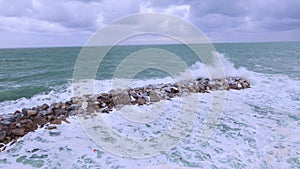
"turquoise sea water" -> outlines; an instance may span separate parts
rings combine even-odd
[[[85,135],[76,118],[71,119],[72,123],[61,125],[56,131],[41,130],[27,135],[14,145],[8,151],[0,153],[0,166],[6,168],[31,168],[35,167],[50,168],[174,168],[261,168],[300,168],[300,46],[300,42],[272,42],[268,43],[236,43],[214,44],[223,65],[226,74],[243,76],[250,80],[253,88],[241,91],[230,91],[226,93],[226,105],[223,113],[216,126],[215,132],[210,139],[203,143],[196,142],[203,123],[204,115],[209,106],[209,102],[203,100],[204,106],[199,112],[199,118],[192,131],[175,147],[160,155],[144,159],[132,159],[120,157],[105,151],[100,148],[96,153],[92,151],[97,146]],[[80,47],[69,47],[65,48],[38,48],[16,49],[0,49],[0,114],[10,113],[23,107],[30,107],[56,101],[64,101],[71,97],[71,81],[75,63],[81,49]],[[132,53],[142,49],[153,48],[165,49],[177,55],[195,72],[201,72],[201,64],[193,52],[183,45],[145,45],[141,46],[116,46],[105,57],[99,67],[96,79],[100,91],[107,91],[109,87],[109,79],[113,76],[113,72],[123,59]],[[163,130],[165,121],[151,122],[152,128],[144,128],[137,124],[133,125],[116,114],[104,116],[113,127],[122,133],[137,134]],[[136,75],[136,85],[147,83],[167,82],[169,74],[156,70],[148,69]],[[176,111],[176,105],[165,111],[164,118],[169,119],[169,115]],[[211,97],[210,94],[202,94],[203,99]],[[176,99],[172,102],[176,104]]]
[[[73,71],[76,60],[81,48],[77,47],[70,47],[66,48],[44,48],[10,49],[0,49],[0,101],[13,100],[23,97],[29,98],[36,94],[43,92],[48,92],[59,86],[67,83],[72,79]],[[234,63],[235,67],[244,67],[252,71],[260,73],[286,75],[294,79],[299,80],[300,76],[299,57],[300,47],[300,43],[296,42],[287,42],[283,43],[244,43],[222,44],[215,44],[216,49],[226,57],[230,62]],[[101,64],[97,75],[97,79],[102,80],[111,78],[115,69],[125,57],[134,52],[151,47],[165,49],[179,56],[190,66],[196,62],[199,61],[193,52],[183,45],[156,45],[146,46],[122,46],[114,47],[106,56]],[[167,76],[161,72],[148,70],[136,78],[144,78],[148,79]]]

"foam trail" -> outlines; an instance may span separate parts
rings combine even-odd
[[[243,68],[236,69],[223,55],[219,53],[226,75],[230,76],[234,75],[243,76],[253,83],[252,88],[247,90],[226,92],[226,105],[222,115],[212,136],[207,142],[199,143],[199,139],[210,107],[211,94],[200,94],[202,106],[197,117],[197,122],[190,134],[175,147],[157,156],[139,160],[120,157],[105,151],[95,145],[83,131],[77,119],[72,117],[71,124],[64,124],[52,131],[40,129],[27,135],[10,148],[8,152],[1,153],[0,160],[0,168],[32,168],[37,165],[46,168],[116,168],[141,168],[147,166],[154,168],[162,168],[166,167],[173,168],[274,168],[278,167],[285,168],[299,168],[299,145],[300,135],[299,131],[300,125],[299,121],[300,101],[299,93],[300,89],[300,82],[280,74],[268,74],[256,73]],[[168,129],[178,114],[176,107],[180,106],[180,98],[176,98],[172,101],[166,101],[169,105],[160,118],[150,124],[151,126],[130,123],[116,112],[109,114],[104,114],[103,117],[115,130],[124,135],[128,134],[137,137],[149,136]],[[56,101],[64,101],[71,96],[71,84],[60,91],[53,91],[48,94],[36,95],[29,99],[23,98],[16,101],[8,101],[0,103],[0,113],[7,113],[23,107],[29,107]],[[173,78],[169,77],[164,79],[140,80],[132,80],[131,85],[136,87],[148,84],[170,82]],[[107,80],[96,81],[97,92],[107,92],[111,87],[111,81]],[[205,73],[202,63],[196,63],[187,70],[204,77]],[[97,149],[96,154],[92,149]]]

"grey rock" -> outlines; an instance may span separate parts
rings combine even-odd
[[[44,118],[40,116],[37,116],[34,120],[37,125],[42,126],[43,126],[47,123],[49,122]]]
[[[68,112],[68,115],[70,116],[74,116],[78,113],[77,112],[76,110],[72,110]]]
[[[121,104],[126,105],[130,105],[131,103],[129,95],[127,91],[126,90],[122,90],[120,91],[116,91],[113,93],[112,94],[112,99],[114,104],[117,105]]]
[[[1,132],[0,130],[0,142],[4,141],[6,137],[6,131],[2,130]]]
[[[43,104],[42,107],[43,110],[47,110],[49,107],[49,105],[47,104]]]
[[[174,93],[179,93],[180,92],[178,88],[173,86],[173,87],[170,88],[171,92]]]
[[[37,110],[27,110],[27,115],[30,116],[34,116],[38,114]]]
[[[50,120],[50,124],[57,124],[58,125],[62,123],[60,119],[55,119],[51,121]]]
[[[62,114],[67,114],[67,110],[61,109],[55,109],[54,112],[56,116],[58,116]]]
[[[39,114],[42,116],[46,116],[48,112],[49,111],[43,110],[38,112],[40,113]]]
[[[56,126],[52,125],[48,126],[46,126],[45,129],[52,130],[58,128]]]
[[[72,104],[69,108],[72,110],[78,110],[79,108],[80,107],[76,104]]]
[[[21,128],[16,128],[18,129],[14,129],[12,130],[12,134],[13,134],[17,136],[23,136],[25,133],[25,129]]]
[[[153,102],[157,102],[161,100],[162,98],[162,94],[160,92],[156,91],[152,91],[149,93],[150,99],[150,101]]]
[[[20,123],[23,124],[28,123],[32,123],[32,120],[30,119],[23,119],[25,120],[21,120]]]
[[[11,121],[5,120],[4,121],[0,121],[0,124],[4,126],[9,126],[11,123]]]
[[[80,98],[76,96],[77,97],[73,97],[69,100],[74,104],[79,103],[77,102],[81,99]]]
[[[22,114],[25,116],[27,116],[27,109],[25,108],[22,109]]]
[[[138,105],[144,105],[146,102],[147,101],[143,98],[138,98],[137,103],[138,101]]]

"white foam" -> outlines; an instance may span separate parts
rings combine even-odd
[[[30,98],[22,98],[15,100],[9,101],[5,101],[0,103],[0,113],[3,114],[12,113],[16,110],[20,110],[23,108],[29,108],[41,105],[45,103],[50,104],[56,102],[69,100],[71,96],[71,86],[70,84],[66,84],[68,85],[59,86],[56,88],[55,88],[48,93],[37,94],[33,96]]]
[[[299,129],[300,125],[299,121],[300,101],[299,93],[300,89],[300,82],[283,75],[262,74],[249,71],[244,68],[236,69],[224,56],[220,55],[227,76],[238,75],[251,80],[252,88],[244,90],[227,92],[226,105],[222,115],[217,123],[212,137],[204,143],[199,142],[210,105],[211,94],[200,94],[202,106],[197,117],[197,122],[191,133],[184,138],[177,146],[158,156],[141,159],[132,159],[120,157],[100,149],[89,139],[82,129],[78,121],[75,117],[71,119],[71,124],[60,125],[57,130],[38,130],[27,135],[9,149],[11,151],[1,153],[0,159],[7,159],[0,166],[7,168],[32,168],[28,163],[33,163],[33,160],[43,160],[43,168],[89,168],[117,168],[202,168],[274,168],[278,167],[285,168],[298,168],[297,160],[300,151],[299,144],[300,136]],[[129,134],[136,137],[152,135],[156,131],[163,131],[168,130],[171,123],[163,120],[169,114],[173,117],[177,117],[176,109],[171,106],[164,111],[165,115],[152,122],[156,124],[153,128],[141,127],[142,124],[133,124],[122,117],[115,111],[110,114],[102,115],[114,129],[122,134]],[[16,101],[1,102],[0,112],[11,110],[38,105],[45,102],[49,103],[58,100],[62,101],[67,99],[71,96],[70,85],[66,90],[37,95],[29,99],[20,99]],[[148,84],[170,82],[171,78],[144,81],[140,80],[133,80],[131,85],[136,87]],[[98,92],[107,92],[111,87],[112,81],[96,81]],[[201,63],[197,63],[190,67],[194,75],[205,75]],[[32,158],[33,154],[40,155],[48,155],[44,159]],[[20,163],[15,161],[22,156],[26,156],[23,161],[19,159]],[[175,101],[171,104],[180,104],[180,101]],[[37,152],[29,152],[39,147]],[[96,148],[97,152],[92,151]]]

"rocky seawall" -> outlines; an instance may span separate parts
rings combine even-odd
[[[12,144],[19,138],[40,128],[49,129],[55,129],[57,124],[58,125],[64,122],[69,123],[68,117],[76,115],[85,118],[91,118],[99,113],[109,113],[114,109],[112,108],[119,109],[126,105],[149,105],[162,100],[169,100],[175,97],[183,97],[192,93],[207,93],[214,90],[229,90],[231,89],[238,90],[250,88],[250,83],[245,78],[239,77],[228,77],[223,79],[215,79],[211,80],[207,78],[198,78],[197,80],[191,81],[177,82],[173,84],[154,84],[141,87],[108,91],[108,93],[103,93],[95,95],[84,95],[80,97],[73,97],[69,100],[65,102],[52,103],[51,105],[45,104],[36,107],[28,108],[24,108],[21,110],[17,110],[13,113],[0,115],[0,151],[5,150],[7,146]]]

